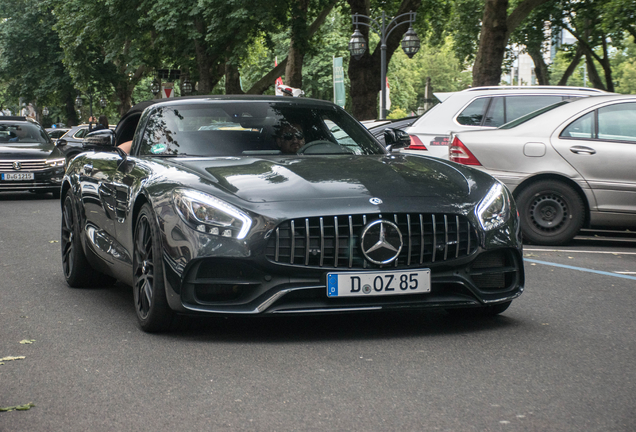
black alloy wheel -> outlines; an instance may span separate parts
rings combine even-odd
[[[558,181],[547,181],[543,180],[532,184],[522,190],[516,198],[520,214],[521,227],[524,239],[539,245],[560,245],[571,241],[577,234],[583,225],[585,217],[585,206],[580,196],[573,188],[566,184]]]
[[[81,230],[74,205],[71,191],[69,189],[65,196],[62,209],[61,234],[61,249],[63,272],[68,285],[73,288],[101,286],[109,285],[115,282],[115,279],[105,275],[93,269],[85,256],[80,237]]]
[[[137,220],[134,234],[133,275],[133,282],[135,309],[140,326],[145,332],[156,332],[168,330],[172,325],[176,316],[167,303],[163,273],[162,258],[159,231],[151,206],[147,203],[142,206]]]

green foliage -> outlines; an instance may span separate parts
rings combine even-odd
[[[409,59],[401,50],[395,53],[389,66],[387,75],[389,80],[392,110],[401,109],[408,113],[417,111],[418,106],[422,106],[425,96],[426,78],[430,77],[433,92],[450,92],[462,90],[469,87],[472,81],[472,76],[470,72],[464,69],[461,63],[456,57],[452,41],[450,36],[442,46],[423,46],[413,59]],[[433,98],[432,93],[428,98]]]

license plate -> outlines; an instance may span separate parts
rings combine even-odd
[[[351,272],[327,273],[327,293],[328,297],[344,297],[390,295],[425,293],[431,292],[431,284],[430,269],[416,269],[418,270],[404,271],[364,272]]]
[[[2,180],[10,181],[21,180],[33,180],[34,178],[34,173],[4,173],[0,174]]]

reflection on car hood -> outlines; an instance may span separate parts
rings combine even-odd
[[[465,198],[469,193],[472,182],[453,166],[430,159],[406,155],[364,156],[298,157],[242,158],[170,159],[171,163],[189,168],[227,192],[249,202],[275,202],[384,196],[399,197],[441,197],[454,199]]]
[[[0,146],[0,159],[43,159],[49,156],[54,148],[54,144],[30,143],[2,143]]]

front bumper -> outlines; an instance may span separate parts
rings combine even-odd
[[[9,181],[0,179],[0,191],[13,191],[36,190],[46,190],[51,191],[60,189],[64,173],[64,167],[58,167],[45,170],[34,172],[34,180]],[[2,173],[8,173],[8,171],[1,170]]]
[[[169,291],[173,293],[171,304],[172,308],[185,313],[242,314],[281,314],[336,313],[359,311],[464,307],[481,306],[509,301],[519,296],[523,291],[524,275],[521,251],[515,248],[502,248],[496,250],[483,252],[456,263],[431,266],[431,292],[423,294],[372,296],[333,298],[327,297],[326,270],[286,268],[252,260],[219,258],[201,258],[190,263],[182,280],[173,269],[174,263],[164,257],[164,265]]]

